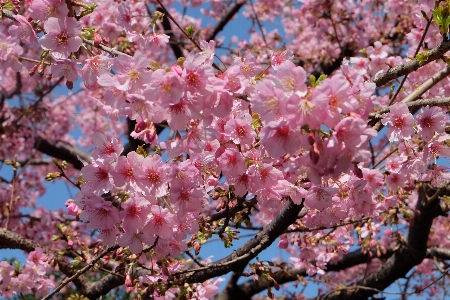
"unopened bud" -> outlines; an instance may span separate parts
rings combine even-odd
[[[36,72],[38,68],[38,66],[41,64],[38,64],[34,66],[29,70],[29,76],[33,76]]]

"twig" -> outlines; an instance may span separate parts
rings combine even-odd
[[[253,13],[258,27],[261,33],[262,38],[266,46],[267,47],[268,47],[268,43],[267,43],[263,29],[258,17],[258,16],[255,10],[254,11],[253,1],[251,0],[250,1],[251,8]]]
[[[371,169],[374,169],[383,162],[383,161],[396,152],[398,147],[394,147],[390,152],[386,154],[383,158],[374,165],[373,165]]]
[[[205,267],[205,264],[204,264],[191,253],[189,252],[191,251],[185,251],[185,255],[186,253],[195,263],[201,267]]]
[[[160,0],[157,0],[158,3],[164,11],[164,12],[167,16],[179,29],[192,43],[199,51],[202,51],[201,47],[198,44],[191,36],[187,34],[187,33],[178,23],[172,16],[165,7]]]

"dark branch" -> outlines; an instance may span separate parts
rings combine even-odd
[[[326,271],[341,271],[357,265],[367,263],[375,258],[384,259],[388,258],[394,253],[392,249],[389,249],[379,257],[377,257],[376,249],[371,252],[364,252],[359,249],[344,255],[338,262],[327,264]],[[261,276],[258,281],[250,280],[238,286],[241,291],[249,300],[251,296],[263,291],[269,287],[273,287],[274,283],[271,281],[266,280]],[[275,272],[272,276],[279,285],[298,280],[298,276],[307,277],[308,275],[305,268],[297,270],[293,269],[282,270],[284,271]]]
[[[223,30],[226,25],[238,12],[245,4],[247,2],[245,1],[241,3],[236,3],[221,20],[217,24],[213,31],[211,35],[206,38],[206,41],[214,40],[218,33]]]
[[[355,285],[363,288],[353,287],[349,286],[345,288],[319,295],[316,299],[338,300],[339,299],[367,299],[372,296],[385,289],[398,279],[403,277],[415,266],[421,263],[427,254],[427,242],[433,220],[443,213],[440,206],[438,197],[434,197],[433,201],[429,201],[429,197],[437,192],[434,189],[427,190],[421,187],[419,190],[419,197],[415,209],[416,213],[412,222],[411,221],[409,232],[406,240],[402,240],[398,242],[393,254],[378,270],[370,274],[362,280],[358,281]]]
[[[175,34],[174,36],[173,32],[169,19],[166,15],[164,15],[162,23],[163,28],[165,32],[170,38],[171,41],[174,41]],[[170,46],[176,58],[179,58],[184,56],[183,52],[180,46],[176,43],[170,43]],[[159,7],[158,6],[157,10],[162,13],[165,13],[164,9]]]
[[[34,147],[37,150],[54,158],[64,160],[72,164],[76,169],[80,169],[83,167],[83,163],[77,158],[79,157],[87,162],[91,161],[90,155],[85,152],[65,144],[58,142],[51,142],[45,139],[40,137],[36,137]]]
[[[208,279],[225,274],[231,271],[236,271],[246,266],[248,262],[273,243],[278,236],[286,230],[288,226],[296,221],[303,205],[297,205],[290,201],[283,209],[278,216],[251,240],[244,244],[230,255],[205,267],[177,273],[169,277],[169,281],[178,284],[182,282],[191,283],[202,282]]]

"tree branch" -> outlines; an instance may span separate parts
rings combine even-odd
[[[389,258],[395,252],[391,249],[387,249],[387,251],[378,257],[376,249],[370,251],[363,252],[361,248],[345,255],[337,262],[328,263],[326,267],[326,271],[341,271],[357,265],[366,263],[375,258],[382,259]],[[250,280],[238,286],[238,287],[248,300],[254,295],[265,290],[266,288],[274,286],[274,282],[267,280],[260,276],[258,281]],[[272,276],[279,285],[298,280],[298,276],[304,277],[308,276],[305,268],[297,270],[295,269],[289,269],[276,272]]]
[[[417,88],[409,95],[401,101],[405,103],[413,101],[422,96],[425,92],[429,90],[434,86],[445,78],[450,74],[450,66],[447,65],[443,70],[439,71]]]
[[[211,264],[206,267],[199,268],[176,273],[170,276],[168,281],[177,284],[184,282],[185,283],[191,283],[202,282],[208,279],[225,274],[231,271],[236,271],[245,266],[248,262],[273,243],[278,236],[285,231],[288,226],[296,221],[299,213],[303,207],[303,204],[299,205],[294,204],[291,200],[289,202],[272,222],[266,226],[264,230],[260,232],[251,240],[247,242],[238,249],[228,256]]]
[[[91,162],[91,158],[89,154],[85,152],[70,146],[58,142],[54,143],[47,140],[38,136],[35,140],[34,148],[37,150],[54,158],[64,160],[72,164],[76,169],[80,169],[85,165],[77,158],[79,157],[87,162]]]
[[[450,97],[446,97],[442,98],[439,98],[423,99],[410,102],[406,103],[410,111],[415,111],[425,106],[450,106]],[[383,114],[387,113],[390,111],[391,107],[387,107],[369,115],[369,120],[368,124],[375,127],[376,124],[380,121],[383,116]],[[379,129],[378,127],[374,129]]]
[[[114,246],[110,247],[101,252],[98,256],[93,259],[85,266],[70,277],[65,279],[61,284],[50,293],[41,300],[47,300],[58,293],[61,289],[69,283],[74,281],[89,270],[89,269],[93,268],[96,263],[104,256],[108,253],[113,251],[119,248],[119,244]]]
[[[431,226],[434,218],[442,214],[438,196],[431,203],[427,200],[429,196],[435,194],[436,190],[432,189],[428,189],[419,187],[419,197],[415,209],[416,213],[412,222],[411,221],[409,232],[406,240],[399,241],[394,249],[393,255],[376,271],[370,274],[362,280],[355,283],[357,287],[332,291],[316,297],[317,300],[321,299],[334,300],[343,299],[347,300],[352,299],[366,299],[385,289],[398,279],[403,277],[415,266],[421,263],[427,254],[427,242]]]
[[[27,252],[31,252],[39,247],[43,248],[39,244],[18,234],[13,232],[6,229],[0,229],[0,249],[19,249]],[[59,256],[55,256],[54,258],[60,269],[66,276],[71,276],[75,274],[75,271],[69,263]],[[73,281],[76,287],[82,292],[88,290],[90,283],[86,278],[82,277],[76,278]]]
[[[206,41],[213,40],[214,40],[218,33],[223,30],[226,25],[238,12],[241,8],[245,5],[246,1],[241,2],[243,3],[237,3],[228,11],[226,15],[223,16],[221,20],[217,23],[211,35],[206,38]]]
[[[431,62],[441,58],[443,54],[450,50],[450,40],[445,40],[439,45],[428,52],[428,57],[424,60],[419,62],[418,60],[411,60],[405,63],[391,69],[376,76],[369,81],[374,82],[377,86],[377,87],[385,85],[392,80],[402,76],[410,73]]]

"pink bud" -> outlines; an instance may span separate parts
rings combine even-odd
[[[286,249],[287,248],[289,243],[288,242],[287,238],[285,237],[282,238],[281,237],[278,243],[278,247],[282,249]]]
[[[207,184],[210,186],[216,186],[218,183],[218,179],[212,176],[209,176],[207,179]]]
[[[172,69],[170,70],[180,76],[182,75],[182,71],[183,71],[181,67],[179,65],[173,64],[175,65],[172,65],[170,69]]]

